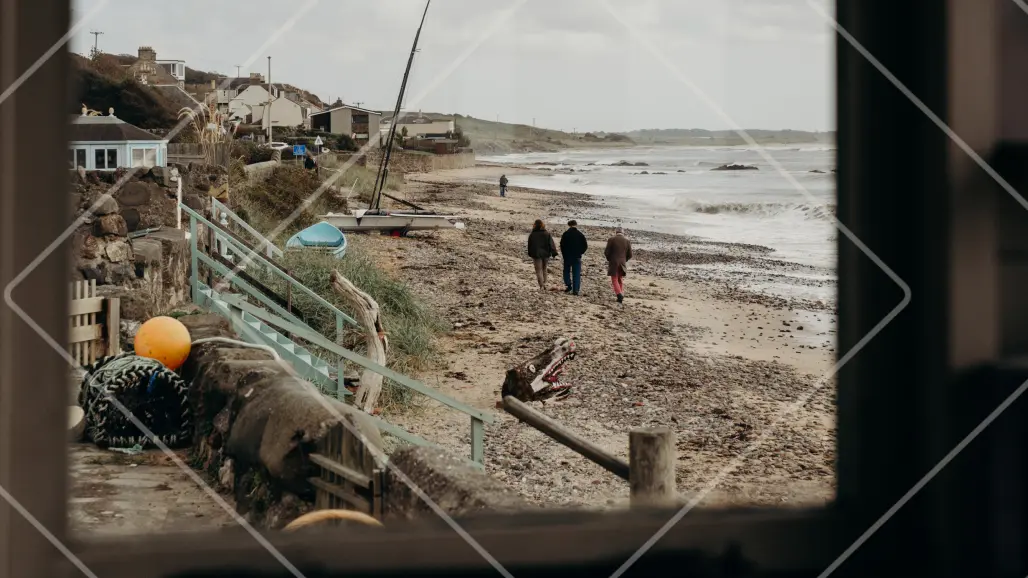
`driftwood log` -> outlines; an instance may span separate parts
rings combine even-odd
[[[337,271],[333,271],[330,278],[333,288],[351,304],[356,314],[356,318],[366,330],[367,358],[382,366],[386,366],[388,346],[388,340],[381,321],[379,306],[371,296],[361,290]],[[366,368],[360,374],[359,385],[354,404],[365,412],[373,412],[381,392],[383,383],[383,375]]]

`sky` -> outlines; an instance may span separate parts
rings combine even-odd
[[[830,25],[804,0],[431,0],[407,89],[404,110],[460,114],[569,131],[625,131],[654,128],[834,130],[834,40]],[[267,71],[270,55],[272,82],[287,82],[329,99],[381,110],[393,110],[417,26],[425,6],[424,0],[177,0],[173,3],[132,0],[73,0],[71,50],[84,55],[94,46],[91,30],[103,31],[98,44],[103,52],[136,54],[139,45],[153,46],[159,59],[182,59],[191,68],[229,74]],[[828,0],[812,0],[831,14]]]

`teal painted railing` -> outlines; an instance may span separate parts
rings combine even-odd
[[[220,221],[220,216],[224,215],[231,222],[250,235],[255,242],[255,248],[260,252],[271,258],[283,256],[283,251],[264,237],[264,236],[222,203],[216,199],[212,199],[212,212],[216,221]]]
[[[197,266],[202,263],[220,275],[229,278],[232,284],[259,301],[266,309],[255,305],[238,295],[219,295],[217,299],[240,313],[249,315],[278,330],[294,336],[338,356],[338,392],[343,392],[343,364],[347,361],[379,374],[396,384],[426,396],[470,416],[471,462],[481,466],[484,462],[484,424],[494,422],[493,416],[443,394],[407,376],[398,373],[350,350],[320,334],[296,316],[269,299],[229,270],[226,266],[216,261],[199,249],[198,238],[199,225],[203,224],[217,233],[219,227],[184,205],[183,210],[190,218],[191,286],[195,300],[202,296]],[[344,323],[357,324],[354,320],[269,261],[228,235],[221,235],[218,240],[229,244],[235,253],[245,255],[317,302],[336,312],[337,328],[337,340],[341,341]],[[383,431],[407,442],[418,445],[433,445],[423,439],[381,419],[375,419]]]
[[[303,321],[271,300],[244,281],[237,275],[231,274],[227,268],[199,250],[198,225],[202,224],[214,232],[217,242],[227,245],[238,257],[261,266],[272,275],[286,282],[287,286],[306,295],[319,305],[329,310],[336,320],[336,340],[341,344],[345,324],[359,325],[354,319],[336,307],[261,255],[250,249],[229,234],[219,234],[220,227],[185,205],[180,203],[182,210],[190,218],[191,290],[195,300],[199,294],[198,279],[198,266],[201,262],[227,278],[231,284],[239,288],[269,308],[308,327]],[[337,382],[335,394],[340,397],[345,390],[344,385],[344,363],[341,358],[337,367]],[[262,243],[271,243],[254,231]]]

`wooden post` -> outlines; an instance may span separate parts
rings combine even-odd
[[[121,353],[120,344],[120,298],[114,297],[110,297],[106,299],[107,304],[106,319],[107,340],[108,344],[107,351],[107,355],[117,355]]]
[[[674,433],[669,427],[654,427],[634,430],[630,432],[629,441],[630,498],[632,507],[661,506],[671,505],[675,500],[677,492],[675,468],[676,458]]]
[[[555,420],[511,396],[503,396],[503,407],[507,412],[546,435],[555,441],[567,447],[608,471],[626,480],[630,480],[630,466],[622,460],[608,453],[591,442],[565,427]]]

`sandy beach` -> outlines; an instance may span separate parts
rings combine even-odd
[[[506,198],[499,198],[496,188],[473,181],[513,173],[510,167],[481,166],[471,169],[407,176],[406,198],[463,219],[467,229],[413,234],[407,238],[355,236],[352,242],[367,245],[393,274],[406,281],[454,327],[441,341],[438,365],[422,380],[469,404],[496,413],[498,420],[486,429],[486,470],[537,504],[566,507],[610,508],[627,506],[628,484],[495,408],[506,369],[543,351],[558,336],[575,338],[579,352],[562,379],[575,387],[568,400],[546,403],[542,410],[612,453],[627,459],[628,431],[635,427],[665,425],[677,431],[679,490],[686,496],[709,490],[703,505],[817,505],[831,499],[834,492],[834,382],[824,379],[835,361],[835,303],[786,298],[744,288],[719,271],[740,262],[772,278],[805,266],[779,261],[767,247],[710,241],[686,236],[630,231],[634,251],[622,306],[615,303],[602,252],[611,228],[580,225],[591,245],[583,260],[583,291],[579,297],[563,294],[560,259],[550,262],[550,291],[539,291],[525,246],[533,219],[542,218],[557,239],[569,217],[591,223],[611,220],[610,210],[600,199],[581,194],[510,188]],[[470,436],[467,417],[428,403],[406,416],[389,416],[400,426],[466,455]]]

